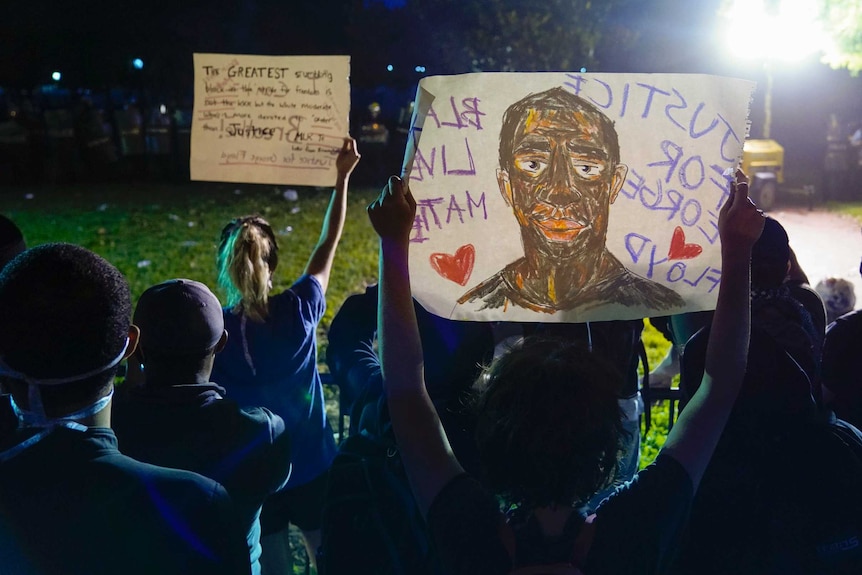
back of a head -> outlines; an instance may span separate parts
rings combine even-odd
[[[0,357],[9,369],[36,379],[62,379],[85,374],[111,364],[126,347],[131,311],[129,287],[123,275],[111,264],[99,256],[81,247],[69,244],[46,244],[29,249],[9,263],[0,275]],[[90,378],[106,383],[112,380],[115,370],[106,369]],[[43,390],[86,386],[87,380],[71,383],[53,386],[43,386]],[[45,397],[45,407],[49,408],[49,399]]]
[[[133,322],[140,330],[139,346],[148,365],[153,362],[196,363],[212,352],[224,333],[224,321],[220,302],[207,286],[197,281],[186,279],[174,279],[152,286],[143,292],[135,308]]]
[[[270,277],[276,268],[278,261],[278,249],[274,232],[266,220],[258,216],[245,216],[231,221],[222,230],[217,259],[218,273],[218,283],[227,293],[227,307],[247,315],[256,321],[263,321],[267,316],[267,307]]]
[[[11,260],[26,249],[26,246],[22,232],[14,222],[0,214],[0,270]]]
[[[734,421],[751,421],[767,430],[773,421],[801,422],[809,421],[815,407],[809,375],[766,330],[754,325],[751,332],[746,371],[741,390],[735,403],[728,429],[732,428]],[[681,385],[687,398],[691,397],[699,386],[704,372],[706,352],[709,338],[709,326],[694,334],[686,345],[681,364]]]
[[[555,504],[565,505],[584,501],[608,484],[616,469],[623,433],[618,399],[619,379],[618,372],[584,347],[561,339],[529,338],[498,359],[486,371],[487,386],[479,400],[477,408],[476,440],[485,473],[492,488],[510,501],[530,508]]]
[[[853,284],[849,281],[843,278],[830,277],[824,279],[817,283],[815,289],[822,299],[827,313],[827,322],[830,323],[842,315],[854,310],[856,301],[855,292]]]
[[[762,234],[752,247],[751,264],[751,284],[754,289],[774,289],[779,287],[784,281],[787,275],[790,256],[789,238],[786,231],[780,223],[771,217],[766,217]]]

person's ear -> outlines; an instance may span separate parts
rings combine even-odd
[[[213,355],[221,352],[225,347],[228,340],[228,330],[223,330],[223,334],[215,346]]]
[[[128,333],[129,343],[124,354],[123,359],[127,359],[133,355],[137,350],[139,353],[142,360],[143,358],[143,354],[142,350],[138,350],[138,347],[140,335],[140,330],[137,325],[131,324]]]
[[[503,169],[498,169],[496,173],[497,175],[497,179],[501,194],[506,202],[508,206],[512,207],[514,205],[511,184],[509,180],[509,176],[507,171]]]
[[[626,180],[628,168],[625,164],[618,164],[615,169],[612,177],[610,189],[610,203],[614,203]]]

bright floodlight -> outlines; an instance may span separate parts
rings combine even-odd
[[[60,72],[58,71],[54,71],[51,76],[54,81],[60,81],[62,76]]]
[[[425,72],[426,70],[427,69],[423,66],[416,65],[418,66],[415,67],[415,71],[421,73]]]
[[[143,60],[139,58],[135,58],[132,62],[133,67],[138,70],[139,70],[143,69],[144,65],[144,64]]]
[[[392,72],[394,69],[393,65],[391,64],[390,64],[386,66],[387,71]]]
[[[754,59],[796,61],[822,49],[827,45],[827,38],[818,24],[818,16],[816,3],[809,0],[781,0],[777,3],[776,10],[771,12],[767,10],[765,0],[734,0],[733,5],[727,13],[729,27],[727,38],[731,51],[737,56]]]

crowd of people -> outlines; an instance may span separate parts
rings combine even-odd
[[[639,472],[638,369],[642,321],[541,324],[455,322],[429,314],[411,298],[408,256],[416,204],[405,181],[393,175],[367,212],[380,241],[380,284],[347,300],[332,323],[326,360],[350,407],[350,434],[375,438],[391,430],[410,501],[424,519],[436,573],[783,573],[862,573],[862,433],[862,396],[855,347],[862,336],[862,315],[851,311],[827,325],[826,307],[796,261],[785,230],[749,200],[747,177],[738,171],[719,217],[722,272],[716,311],[655,319],[672,341],[685,405],[654,462]],[[338,176],[319,236],[300,278],[279,294],[271,288],[278,260],[278,240],[264,217],[240,216],[225,225],[217,251],[218,282],[228,296],[222,303],[204,283],[171,278],[144,291],[133,310],[127,281],[111,263],[82,247],[54,242],[27,249],[23,233],[5,217],[0,224],[0,571],[17,574],[80,573],[289,573],[289,525],[300,528],[311,565],[325,575],[369,572],[361,562],[344,561],[345,550],[325,543],[333,464],[340,452],[325,414],[315,332],[325,310],[327,285],[344,223],[350,177],[361,157],[355,141],[347,137],[336,161]],[[115,390],[115,375],[125,360],[127,377]]]

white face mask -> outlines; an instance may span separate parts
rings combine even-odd
[[[112,386],[108,394],[88,406],[69,414],[56,418],[47,418],[41,399],[40,386],[65,384],[90,378],[117,366],[123,360],[130,341],[127,338],[120,353],[106,365],[82,374],[63,378],[45,379],[35,378],[11,369],[0,358],[0,375],[26,382],[28,386],[29,409],[22,409],[11,397],[11,406],[22,427],[39,428],[39,432],[21,443],[0,454],[0,462],[10,459],[43,439],[58,426],[85,432],[86,427],[76,421],[98,414],[110,404],[114,391]]]
[[[38,432],[22,442],[5,451],[0,452],[0,463],[10,459],[42,440],[59,427],[63,427],[81,432],[86,431],[87,427],[75,421],[97,414],[109,406],[114,392],[113,386],[110,392],[92,404],[74,412],[58,418],[48,418],[44,416],[44,412],[40,413],[21,409],[11,397],[11,406],[17,417],[22,427],[39,428]],[[34,395],[39,396],[39,388],[31,385],[29,398],[32,404]],[[41,409],[41,400],[38,405]]]
[[[11,400],[11,406],[17,417],[21,425],[25,427],[46,428],[61,426],[76,429],[83,430],[87,428],[76,421],[95,415],[104,410],[110,403],[115,390],[112,386],[109,393],[88,406],[74,412],[55,418],[50,418],[44,417],[44,413],[40,413],[30,410],[26,410],[18,406],[13,397]],[[30,390],[36,389],[38,393],[38,387],[31,386]]]

